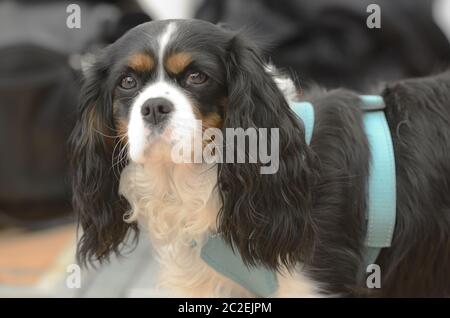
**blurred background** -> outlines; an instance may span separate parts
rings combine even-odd
[[[132,27],[147,21],[171,18],[194,18],[226,23],[231,29],[241,29],[262,46],[266,55],[275,65],[295,74],[302,89],[316,83],[327,88],[344,87],[365,93],[384,82],[410,77],[424,76],[447,69],[450,65],[450,0],[221,0],[55,1],[22,1],[0,0],[0,297],[139,297],[154,296],[155,273],[157,266],[152,257],[151,248],[145,238],[141,239],[137,248],[122,259],[115,259],[108,265],[82,272],[81,286],[71,286],[67,281],[75,273],[69,265],[75,262],[76,226],[70,203],[70,182],[67,172],[68,164],[67,139],[73,126],[79,91],[83,58],[114,41]],[[381,28],[369,29],[366,24],[368,4],[378,4],[381,11]],[[81,28],[69,28],[66,22],[72,11],[66,12],[70,4],[80,5]]]

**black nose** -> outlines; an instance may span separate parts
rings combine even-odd
[[[174,110],[173,104],[168,100],[164,98],[151,98],[144,103],[141,108],[141,113],[144,120],[152,124],[157,124],[162,122],[168,118],[170,113]]]

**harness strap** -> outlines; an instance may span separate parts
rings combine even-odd
[[[371,153],[370,170],[368,184],[367,225],[367,231],[365,244],[367,249],[364,261],[365,270],[369,264],[374,264],[380,253],[382,248],[390,247],[394,231],[396,216],[396,177],[395,160],[391,135],[384,111],[377,110],[385,108],[384,102],[381,96],[362,96],[365,105],[372,107],[372,111],[365,112],[363,120],[365,132],[369,143]]]
[[[308,145],[311,143],[314,127],[315,119],[315,115],[314,108],[312,104],[308,102],[297,102],[291,104],[291,108],[295,113],[301,120],[303,122],[305,133],[305,139]]]
[[[216,235],[214,236],[210,236],[207,241],[203,246],[201,250],[201,256],[204,261],[219,273],[229,278],[243,287],[260,297],[268,297],[272,295],[277,291],[278,287],[277,277],[275,272],[262,266],[248,267],[244,264],[241,256],[238,251],[233,249],[227,245],[220,235]]]

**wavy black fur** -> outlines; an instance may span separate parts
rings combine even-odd
[[[111,90],[106,87],[105,79],[108,71],[108,57],[102,56],[88,71],[81,93],[81,100],[78,112],[78,120],[71,137],[70,143],[72,151],[72,172],[73,206],[78,216],[78,223],[82,230],[81,237],[78,242],[77,255],[78,261],[83,264],[106,261],[111,253],[119,254],[120,246],[129,232],[137,232],[137,225],[125,223],[123,217],[128,208],[128,203],[118,193],[119,177],[114,169],[119,169],[119,175],[121,167],[113,162],[114,149],[120,141],[113,115]]]
[[[258,50],[237,34],[230,42],[229,54],[225,63],[227,71],[228,104],[224,122],[224,128],[279,128],[279,170],[276,174],[266,175],[260,173],[260,164],[242,164],[224,163],[219,165],[218,174],[218,185],[222,195],[223,207],[219,215],[219,231],[223,233],[228,242],[236,246],[248,264],[262,263],[272,268],[278,268],[281,263],[290,267],[302,258],[309,249],[313,241],[313,228],[310,210],[312,195],[310,189],[313,180],[311,170],[312,156],[306,144],[303,128],[270,75],[265,70]],[[267,141],[270,146],[271,137],[269,132]],[[244,162],[250,162],[247,154]]]

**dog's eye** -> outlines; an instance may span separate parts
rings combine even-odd
[[[197,72],[188,73],[186,77],[186,83],[192,85],[197,85],[205,83],[208,79],[208,76],[205,74],[201,72],[195,71]]]
[[[120,83],[120,87],[127,90],[135,88],[137,84],[136,80],[131,76],[128,75],[128,76],[123,77]]]

